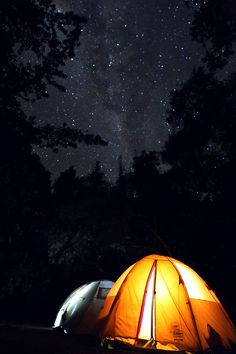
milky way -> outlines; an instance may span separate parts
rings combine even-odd
[[[168,93],[188,78],[193,67],[199,64],[200,56],[198,48],[191,40],[189,33],[189,27],[191,23],[192,13],[184,6],[184,1],[170,0],[81,0],[76,1],[56,0],[58,11],[71,10],[86,17],[88,21],[83,27],[81,38],[81,44],[77,51],[74,60],[69,61],[65,69],[68,77],[64,84],[67,90],[65,94],[49,88],[50,97],[36,103],[27,110],[36,114],[40,123],[48,122],[59,125],[65,122],[69,125],[101,136],[110,143],[107,147],[87,146],[82,145],[76,150],[61,149],[59,153],[55,154],[47,150],[40,150],[36,148],[47,168],[56,176],[70,166],[74,165],[80,175],[88,173],[94,165],[95,161],[100,160],[108,178],[116,177],[119,156],[122,155],[125,166],[129,169],[132,158],[142,150],[160,150],[168,135],[168,127],[165,122],[165,113],[168,106]]]

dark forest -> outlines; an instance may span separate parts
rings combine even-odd
[[[167,121],[171,128],[171,133],[162,150],[144,151],[134,157],[131,169],[127,171],[124,167],[120,156],[118,179],[113,183],[107,180],[98,160],[93,171],[83,176],[78,175],[73,165],[54,180],[33,149],[34,144],[54,150],[71,147],[79,150],[81,144],[106,146],[108,142],[103,139],[102,130],[93,135],[67,126],[37,125],[34,118],[24,112],[24,104],[47,96],[47,87],[51,85],[64,91],[61,79],[66,79],[64,69],[67,59],[75,56],[75,48],[80,45],[81,25],[87,20],[71,12],[59,13],[50,0],[12,0],[0,2],[0,35],[2,40],[0,82],[0,300],[0,322],[41,323],[52,324],[59,307],[67,295],[81,284],[97,279],[115,279],[130,265],[146,255],[155,253],[172,256],[184,262],[201,274],[222,300],[234,320],[236,319],[235,296],[232,290],[236,269],[235,244],[236,218],[236,167],[236,71],[225,74],[225,66],[234,60],[236,36],[236,8],[231,0],[216,0],[202,1],[201,9],[196,12],[190,30],[192,39],[201,45],[204,53],[201,65],[195,68],[189,78],[181,87],[170,92],[170,108],[167,113]],[[186,6],[192,6],[190,1],[186,1]]]

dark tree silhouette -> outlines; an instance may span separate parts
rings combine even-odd
[[[40,1],[30,0],[11,0],[0,5],[0,33],[2,41],[2,50],[0,56],[1,73],[0,74],[0,102],[1,116],[3,120],[5,110],[21,110],[20,100],[32,101],[48,96],[47,87],[51,85],[63,91],[66,90],[61,82],[66,76],[62,67],[66,65],[67,59],[75,57],[75,48],[79,46],[79,38],[81,31],[81,24],[85,22],[85,19],[76,15],[72,12],[62,13],[57,11],[55,6],[51,0]],[[90,144],[92,143],[106,145],[106,143],[98,136],[84,134],[80,131],[73,130],[67,127],[57,128],[48,125],[45,127],[35,127],[30,130],[32,144],[36,140],[38,145],[42,141],[48,141],[47,146],[52,147],[57,146],[61,144],[65,147],[70,146],[74,146],[78,143],[84,142]],[[26,116],[23,118],[32,126],[33,120],[28,120]]]
[[[235,103],[236,73],[231,72],[228,76],[221,79],[222,75],[219,71],[230,61],[233,54],[236,37],[236,8],[234,2],[230,0],[225,2],[208,0],[210,1],[203,1],[200,10],[195,13],[194,20],[191,27],[192,38],[202,44],[205,49],[203,60],[208,67],[200,67],[194,70],[189,80],[179,89],[172,92],[170,96],[171,109],[168,113],[167,122],[172,126],[172,133],[167,143],[163,156],[175,169],[182,168],[188,176],[184,183],[186,187],[201,198],[213,200],[222,195],[226,187],[224,178],[231,178],[228,172],[235,163],[235,154],[236,148],[234,139],[235,123]]]
[[[57,83],[57,78],[65,78],[62,68],[69,57],[73,57],[75,47],[79,42],[79,37],[81,30],[81,24],[84,20],[71,12],[66,14],[57,12],[55,6],[50,0],[40,1],[31,0],[27,1],[10,0],[10,1],[2,3],[0,8],[1,24],[0,28],[3,47],[5,49],[1,53],[1,102],[6,106],[16,104],[18,96],[28,100],[31,93],[34,98],[39,98],[47,96],[47,85],[51,84],[63,90],[63,86]]]
[[[24,303],[36,300],[46,302],[48,276],[47,249],[47,238],[46,229],[51,210],[50,176],[41,163],[39,157],[32,152],[32,144],[49,147],[55,150],[60,145],[64,147],[75,147],[82,142],[89,144],[107,144],[98,136],[90,135],[66,126],[56,127],[49,125],[38,127],[35,123],[35,118],[27,116],[23,109],[23,102],[30,102],[48,96],[47,90],[48,84],[64,91],[62,83],[66,76],[63,71],[68,59],[75,57],[75,50],[79,45],[79,38],[81,31],[81,26],[86,20],[71,12],[59,13],[51,0],[9,0],[0,4],[0,35],[2,43],[0,58],[0,170],[0,266],[2,275],[0,283],[0,293],[2,309],[7,308],[4,301],[10,301],[13,314],[24,309]],[[40,308],[40,304],[34,304],[33,308]],[[21,300],[21,307],[17,306]],[[13,299],[16,299],[15,308]]]
[[[203,62],[206,63],[208,68],[213,71],[219,68],[223,68],[227,63],[228,59],[235,51],[234,45],[236,38],[236,8],[234,0],[227,0],[223,1],[219,0],[210,0],[206,1],[202,0],[200,2],[201,6],[199,10],[195,12],[194,19],[191,28],[191,33],[193,40],[198,41],[203,47],[205,51],[205,54],[203,58]],[[185,1],[188,6],[193,6],[192,1]]]
[[[233,253],[235,246],[234,235],[236,226],[235,219],[236,192],[235,183],[236,146],[235,141],[236,119],[236,76],[234,71],[227,75],[227,70],[223,71],[233,58],[236,35],[236,28],[235,3],[231,1],[210,1],[203,1],[200,10],[196,12],[191,31],[192,37],[203,45],[205,52],[203,58],[203,66],[195,69],[189,79],[178,89],[172,92],[170,96],[170,109],[168,113],[167,121],[172,128],[172,133],[167,142],[162,156],[165,162],[170,164],[171,169],[169,174],[173,188],[177,191],[180,197],[178,209],[179,223],[183,225],[182,234],[188,249],[190,259],[195,259],[197,269],[204,275],[211,277],[220,294],[222,289],[218,274],[223,261],[227,271],[226,279],[232,279],[235,265]],[[230,288],[224,288],[225,292],[230,296]],[[190,222],[185,223],[187,214]]]
[[[130,184],[132,185],[134,201],[135,201],[136,209],[135,221],[137,238],[136,243],[140,245],[146,253],[151,252],[161,253],[171,255],[172,251],[168,241],[165,238],[165,227],[168,215],[171,209],[171,205],[169,205],[168,194],[169,194],[168,187],[165,182],[164,176],[161,172],[161,165],[160,154],[154,151],[148,152],[142,151],[140,155],[135,157],[133,161],[133,171],[130,176]]]
[[[57,307],[63,299],[67,291],[67,293],[87,281],[105,277],[101,256],[106,241],[109,212],[109,196],[110,190],[108,182],[105,179],[99,163],[97,163],[91,173],[83,177],[76,176],[76,171],[72,168],[62,173],[55,182],[53,186],[51,222],[48,227],[49,245],[49,255],[50,267],[53,271],[52,290],[54,301],[58,298]],[[64,285],[62,291],[61,286],[62,280]],[[110,238],[109,242],[113,242]]]
[[[172,127],[173,133],[167,143],[163,156],[176,170],[180,169],[186,173],[186,181],[182,180],[183,188],[190,190],[197,197],[211,200],[215,200],[222,195],[225,186],[222,180],[223,176],[223,170],[226,175],[229,168],[229,164],[233,164],[235,159],[235,144],[233,133],[235,130],[235,82],[234,75],[224,82],[218,81],[211,73],[207,73],[200,67],[183,86],[180,90],[172,92],[171,101],[172,110],[169,111],[168,122]]]

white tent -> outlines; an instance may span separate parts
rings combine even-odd
[[[114,283],[109,280],[97,280],[83,285],[78,288],[71,293],[66,299],[59,310],[55,320],[53,328],[59,329],[57,328],[63,329],[65,333],[88,334],[96,335],[98,332],[99,324],[97,318],[100,310],[103,304],[108,292],[111,288]]]

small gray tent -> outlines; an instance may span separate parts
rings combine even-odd
[[[58,329],[58,328],[63,329],[65,333],[84,334],[97,335],[99,330],[98,314],[103,304],[108,292],[115,283],[109,280],[97,280],[83,285],[78,288],[71,293],[66,299],[59,310],[56,317],[53,328]]]

